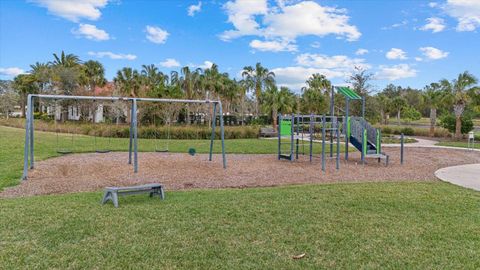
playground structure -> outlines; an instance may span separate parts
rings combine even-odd
[[[128,164],[132,164],[132,155],[133,157],[134,173],[138,172],[138,120],[138,102],[145,102],[172,103],[195,104],[204,104],[212,106],[214,120],[218,113],[220,128],[220,134],[222,153],[223,168],[226,168],[226,159],[224,137],[224,126],[222,104],[220,100],[212,100],[208,99],[202,100],[172,99],[150,98],[113,97],[87,96],[48,95],[31,94],[27,96],[27,105],[25,131],[26,132],[24,148],[24,164],[22,180],[27,180],[28,176],[28,169],[34,169],[34,98],[54,100],[56,102],[59,100],[69,100],[78,101],[82,100],[101,101],[116,101],[125,102],[130,105],[130,112],[131,118],[129,132],[129,149]],[[216,121],[212,121],[212,131],[210,140],[209,155],[209,161],[212,161],[213,147],[215,137]],[[57,149],[57,152],[71,153],[69,150],[65,150]],[[98,152],[105,152],[106,151],[96,151]]]
[[[378,159],[378,163],[383,159],[388,167],[389,156],[382,152],[381,142],[382,138],[381,131],[375,128],[365,120],[365,99],[347,87],[335,87],[333,86],[331,90],[330,115],[278,115],[278,159],[286,159],[292,161],[298,158],[299,154],[305,155],[304,146],[309,145],[309,152],[310,162],[316,157],[321,158],[322,166],[322,171],[325,171],[326,159],[328,158],[336,160],[336,169],[339,170],[340,150],[340,140],[342,137],[345,144],[345,160],[349,160],[349,151],[348,147],[351,143],[356,149],[360,151],[362,164],[365,164],[367,158]],[[334,111],[334,96],[335,90],[345,97],[345,116],[335,116]],[[357,117],[350,116],[350,101],[362,100],[362,117]],[[322,147],[321,152],[321,156],[315,156],[313,148],[315,143],[321,143]],[[330,147],[329,157],[326,157],[326,146]],[[336,145],[336,151],[334,151],[334,145]],[[308,129],[308,133],[304,132]]]

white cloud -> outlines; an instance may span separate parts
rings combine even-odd
[[[420,57],[415,57],[415,59],[414,57],[415,61],[416,61],[420,62],[424,60]]]
[[[284,40],[282,41],[268,41],[252,40],[249,44],[251,48],[261,51],[270,51],[274,52],[289,51],[297,51],[297,47],[296,45]]]
[[[98,41],[102,41],[109,40],[110,38],[109,34],[105,31],[101,29],[98,29],[95,25],[87,24],[80,24],[78,29],[76,29],[72,30],[72,33],[80,37],[84,37],[88,39]]]
[[[444,6],[443,4],[443,9],[447,14],[456,19],[457,19],[458,23],[456,29],[458,31],[474,31],[478,27],[480,27],[480,1],[476,0],[448,0]]]
[[[425,31],[431,30],[434,33],[440,32],[444,30],[446,27],[444,20],[440,18],[436,17],[426,18],[427,23],[419,29]]]
[[[47,8],[48,11],[54,15],[77,23],[80,19],[96,20],[100,18],[101,14],[100,9],[105,7],[109,0],[34,0],[32,1],[43,7]]]
[[[289,87],[295,90],[298,90],[305,85],[305,81],[314,73],[319,73],[325,75],[328,79],[339,78],[347,78],[356,66],[366,69],[370,68],[369,64],[365,63],[365,59],[355,58],[353,59],[343,55],[338,55],[330,56],[319,54],[313,54],[305,53],[296,57],[296,66],[281,67],[272,69],[276,76],[276,80],[280,85]]]
[[[354,53],[357,55],[364,55],[368,53],[369,51],[366,49],[361,48],[359,49]]]
[[[406,52],[405,52],[401,49],[397,48],[394,48],[390,49],[386,54],[386,58],[393,60],[397,59],[402,60],[403,60],[407,59]]]
[[[429,2],[428,6],[432,8],[439,6],[438,5],[438,3],[436,2]]]
[[[321,45],[320,42],[316,42],[318,41],[314,42],[310,45],[310,46],[314,48],[320,48]]]
[[[367,69],[371,66],[365,63],[365,59],[357,58],[352,59],[347,56],[343,55],[338,55],[330,56],[319,54],[312,54],[307,53],[297,56],[295,60],[297,64],[303,66],[320,68],[331,69],[339,69],[350,72],[355,66],[360,67]]]
[[[188,12],[188,16],[192,16],[192,17],[197,13],[201,11],[202,2],[201,1],[196,5],[190,5],[187,10]]]
[[[261,35],[260,25],[255,21],[255,16],[259,15],[263,15],[267,14],[268,10],[267,4],[267,0],[245,1],[238,0],[236,1],[229,1],[222,6],[226,11],[228,15],[228,22],[232,23],[235,29],[226,31],[220,35],[220,39],[227,41],[241,36],[250,35]]]
[[[169,34],[168,32],[160,28],[155,26],[151,26],[147,25],[145,30],[147,33],[147,39],[152,42],[157,44],[161,44],[165,43]]]
[[[171,58],[167,58],[166,60],[165,58],[165,61],[158,63],[162,66],[167,68],[178,67],[180,66],[180,63],[175,59]]]
[[[0,75],[3,76],[10,77],[14,77],[21,74],[25,74],[26,73],[25,70],[22,69],[17,67],[10,67],[6,68],[0,68]]]
[[[382,27],[381,29],[383,30],[387,30],[397,28],[404,26],[406,26],[408,24],[408,20],[404,20],[399,23],[396,23],[389,26]]]
[[[449,55],[449,52],[445,52],[439,49],[432,47],[423,47],[419,49],[426,58],[432,60],[436,60],[440,59],[445,58]]]
[[[197,66],[195,66],[199,68],[206,69],[211,68],[214,63],[208,60],[207,60],[202,64]]]
[[[233,23],[234,29],[223,32],[220,36],[221,39],[226,41],[243,36],[257,36],[265,38],[269,43],[272,40],[282,40],[286,42],[294,43],[297,37],[310,35],[319,36],[334,35],[338,38],[344,38],[350,41],[358,40],[361,35],[356,26],[349,24],[349,16],[346,15],[346,10],[333,7],[324,6],[312,1],[304,1],[289,5],[283,1],[279,1],[277,6],[268,7],[267,0],[258,0],[256,1],[244,0],[227,1],[224,7],[228,15],[228,22]]]
[[[345,76],[344,72],[326,69],[310,67],[294,66],[289,67],[273,68],[275,69],[270,70],[275,73],[276,82],[281,86],[285,86],[290,88],[294,90],[299,90],[305,85],[305,81],[313,74],[317,73],[325,75],[329,79],[341,77]]]
[[[408,64],[399,64],[397,65],[389,66],[381,65],[379,66],[380,70],[376,75],[377,80],[378,79],[384,79],[392,81],[407,78],[414,77],[417,75],[417,71],[409,66]]]
[[[90,51],[89,53],[88,51],[88,55],[94,56],[100,58],[107,57],[114,60],[134,60],[138,57],[136,55],[130,54],[119,54],[107,51],[95,52]]]

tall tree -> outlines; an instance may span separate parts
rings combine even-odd
[[[250,90],[253,90],[256,98],[256,111],[257,117],[259,112],[259,102],[262,92],[268,87],[272,87],[275,83],[275,74],[264,67],[258,62],[255,67],[249,66],[244,67],[242,73],[243,78],[248,84]]]
[[[90,61],[86,61],[83,65],[83,77],[82,75],[84,85],[86,86],[88,90],[94,92],[97,85],[101,87],[104,86],[106,82],[105,75],[105,70],[103,66],[100,62],[92,60],[88,60]]]
[[[130,96],[131,97],[136,97],[140,96],[141,83],[141,79],[138,71],[128,67],[125,67],[118,71],[114,81],[121,94]]]
[[[430,112],[429,114],[430,120],[430,127],[429,136],[434,138],[437,115],[437,110],[440,106],[445,96],[445,92],[441,90],[441,85],[438,83],[432,83],[429,85],[425,86],[423,94],[425,105],[429,108]]]
[[[20,74],[14,78],[13,85],[13,89],[15,89],[20,96],[22,117],[25,117],[26,111],[25,109],[27,105],[27,98],[28,94],[34,94],[38,92],[38,88],[36,83],[36,79],[34,75],[30,74]]]
[[[286,87],[281,87],[279,92],[279,89],[274,85],[268,87],[266,91],[262,94],[261,98],[263,106],[262,107],[265,113],[267,113],[271,115],[273,123],[273,127],[276,132],[277,129],[277,112],[284,113],[290,113],[294,110],[296,102],[295,95]]]
[[[353,90],[354,90],[359,94],[363,96],[366,96],[371,90],[372,86],[370,82],[373,78],[373,74],[368,72],[368,70],[367,70],[362,67],[356,66],[354,71],[352,75],[347,79],[347,83],[351,83]]]
[[[391,104],[393,109],[397,112],[397,122],[400,126],[401,112],[407,104],[406,100],[403,97],[399,96],[393,99]]]
[[[462,125],[461,117],[465,111],[465,107],[468,105],[471,99],[468,93],[477,89],[476,85],[478,82],[477,78],[475,77],[467,71],[466,71],[458,75],[458,77],[450,82],[444,79],[440,82],[443,88],[450,93],[450,97],[453,102],[453,108],[456,120],[455,137],[457,139],[461,139],[462,137],[461,129]]]
[[[381,123],[388,125],[389,115],[390,117],[390,112],[392,104],[392,100],[386,95],[383,93],[381,93],[376,96],[377,105],[379,106],[381,119]]]

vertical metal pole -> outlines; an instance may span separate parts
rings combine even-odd
[[[27,110],[26,114],[25,135],[24,156],[24,167],[23,171],[22,180],[27,180],[28,174],[28,162],[29,156],[30,130],[29,130],[31,127],[30,123],[31,119],[30,117],[31,105],[31,99],[30,95],[28,95],[27,100]]]
[[[333,131],[334,119],[334,86],[332,86],[331,91],[330,110],[330,115],[331,127],[329,134],[330,132],[330,157],[333,157],[333,141],[334,143],[333,134],[334,134]]]
[[[296,151],[296,159],[298,159],[299,145],[299,141],[300,135],[299,130],[300,132],[300,117],[297,113],[296,119],[296,123],[297,135],[296,141],[295,139],[296,145],[295,149]]]
[[[310,126],[309,130],[310,136],[310,151],[309,149],[310,157],[310,162],[312,162],[313,152],[313,143],[314,125],[314,118],[312,113],[310,116]]]
[[[290,150],[290,161],[293,161],[294,157],[294,132],[295,118],[293,113],[291,116],[291,133]]]
[[[278,135],[277,133],[278,139],[278,160],[280,160],[281,152],[281,135],[282,117],[281,113],[278,117],[278,127],[277,131]]]
[[[365,96],[366,95],[362,96],[362,118],[365,119],[365,103],[366,99]]]
[[[405,134],[401,133],[401,154],[400,152],[401,158],[401,163],[403,166],[404,160],[404,135]]]
[[[345,160],[349,161],[348,160],[349,144],[349,138],[350,134],[349,129],[349,99],[350,98],[346,97],[346,101],[345,118]]]
[[[339,125],[339,121],[337,117],[336,124],[337,122],[336,129],[336,135],[337,139],[336,146],[337,144],[336,155],[336,167],[337,171],[339,169],[340,153],[340,136]]]
[[[137,128],[137,100],[135,99],[133,99],[133,109],[134,113],[132,117],[133,117],[133,130],[134,130],[133,134],[134,144],[134,172],[137,173],[138,171],[138,147]]]
[[[361,147],[362,145],[361,152],[361,158],[362,164],[365,164],[365,154],[366,144],[365,127],[362,127],[362,142]]]
[[[325,126],[326,122],[325,115],[322,115],[322,171],[326,172],[325,171],[325,167],[326,163],[325,158]]]
[[[34,101],[32,96],[29,96],[31,106],[31,110],[29,110],[30,124],[30,138],[29,136],[30,142],[30,169],[33,169],[34,167],[34,122]]]
[[[224,134],[224,126],[223,113],[222,104],[219,100],[219,116],[220,120],[221,136],[222,152],[223,168],[226,169],[226,160],[225,151]]]
[[[210,146],[209,157],[209,161],[212,161],[213,146],[215,137],[216,119],[216,108],[217,104],[215,103],[213,103],[213,115],[212,130]]]
[[[132,100],[131,107],[130,125],[129,140],[129,159],[128,164],[132,164],[132,159],[133,141],[133,121],[134,109],[133,102]]]

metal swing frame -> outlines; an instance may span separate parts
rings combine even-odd
[[[25,130],[24,161],[22,180],[27,180],[28,176],[28,169],[34,169],[34,119],[33,115],[34,109],[34,98],[65,100],[90,100],[125,101],[131,103],[131,116],[129,136],[129,149],[128,164],[132,164],[133,160],[134,173],[138,173],[138,121],[137,117],[138,112],[137,108],[138,102],[182,103],[210,104],[213,108],[213,114],[214,120],[218,112],[220,120],[220,134],[222,153],[223,168],[226,169],[226,159],[224,137],[224,125],[222,104],[220,100],[212,100],[208,99],[202,100],[174,99],[146,98],[116,97],[82,96],[54,95],[29,94],[27,97],[27,106]],[[213,146],[215,137],[216,121],[212,121],[212,130],[210,142],[209,161],[212,161],[213,151]]]

